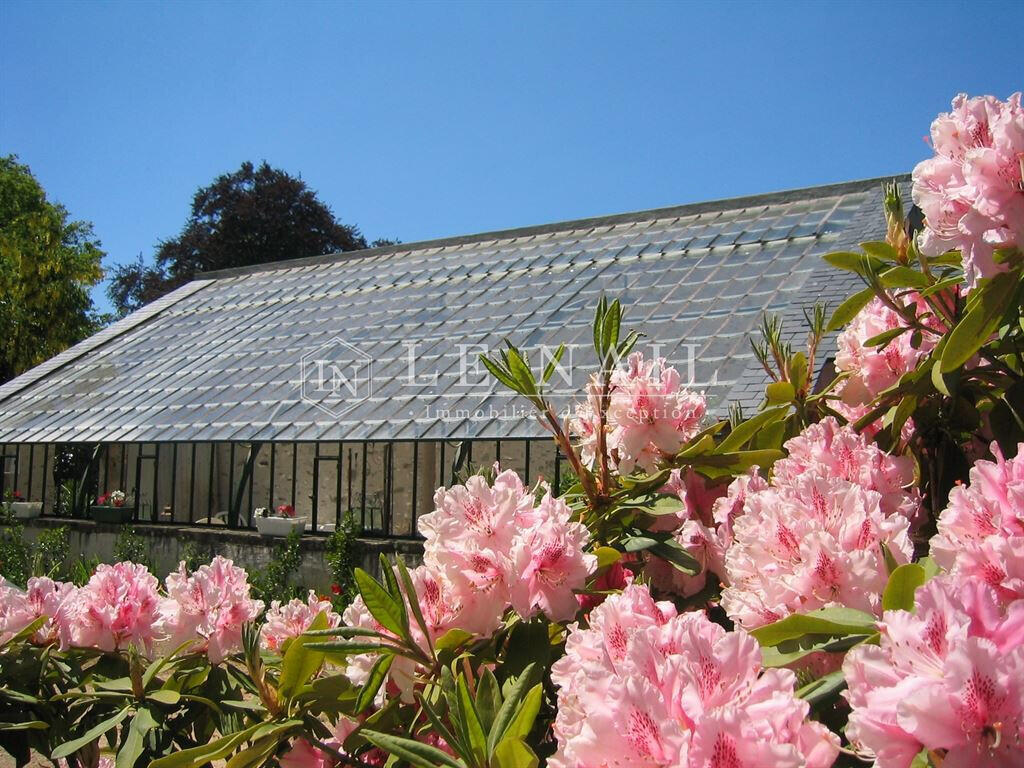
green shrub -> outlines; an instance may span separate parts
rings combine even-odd
[[[145,565],[148,569],[153,570],[150,554],[150,546],[145,537],[138,534],[132,526],[124,526],[119,533],[115,541],[113,553],[114,562],[130,561],[139,564]]]
[[[286,602],[295,597],[304,597],[304,590],[297,586],[293,577],[297,574],[301,563],[301,553],[300,549],[301,533],[294,530],[284,541],[276,547],[270,561],[264,568],[252,571],[249,578],[252,596],[262,600],[268,605],[274,600]]]
[[[67,525],[42,531],[36,538],[31,569],[33,576],[44,576],[57,580],[65,580],[68,576],[68,565],[70,550],[70,533]]]
[[[329,566],[332,583],[332,601],[339,610],[349,604],[356,594],[356,588],[354,578],[354,570],[359,564],[359,549],[358,538],[361,532],[361,528],[352,510],[346,510],[338,527],[328,539],[326,558]]]

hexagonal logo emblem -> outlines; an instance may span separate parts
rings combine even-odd
[[[337,337],[333,337],[329,341],[301,357],[301,397],[303,401],[315,406],[335,418],[339,418],[372,395],[372,359],[368,354]]]

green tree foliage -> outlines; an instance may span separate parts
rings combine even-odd
[[[98,325],[89,291],[102,277],[101,262],[104,254],[89,222],[71,220],[65,207],[47,200],[45,192],[28,167],[12,156],[0,157],[0,382],[8,380],[93,333]]]
[[[367,248],[368,243],[355,227],[341,224],[330,210],[302,180],[263,162],[257,167],[246,161],[237,171],[219,176],[208,186],[200,188],[194,195],[189,218],[178,237],[159,243],[152,266],[142,260],[115,268],[108,290],[113,305],[120,314],[130,312],[189,281],[196,273]],[[390,241],[378,240],[373,245],[386,245]]]

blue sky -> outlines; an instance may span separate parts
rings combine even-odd
[[[1005,95],[1024,87],[1020,50],[1024,3],[446,3],[62,3],[1,1],[0,6],[0,154],[16,153],[74,217],[92,221],[112,264],[131,260],[182,229],[194,189],[247,160],[265,160],[305,179],[344,222],[358,225],[366,236],[415,240],[909,171],[928,151],[922,140],[932,117],[959,91]]]

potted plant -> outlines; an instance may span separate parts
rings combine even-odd
[[[21,493],[18,490],[8,491],[6,502],[8,511],[13,518],[18,519],[32,519],[40,516],[42,511],[42,502],[34,502],[26,501]]]
[[[128,522],[132,519],[133,509],[127,503],[127,494],[119,489],[102,494],[90,508],[91,517],[95,522],[110,523],[119,523]]]
[[[254,522],[259,533],[264,536],[277,537],[286,537],[294,531],[304,531],[306,519],[297,517],[294,508],[290,505],[284,504],[279,506],[273,511],[268,508],[262,507],[254,510]]]

